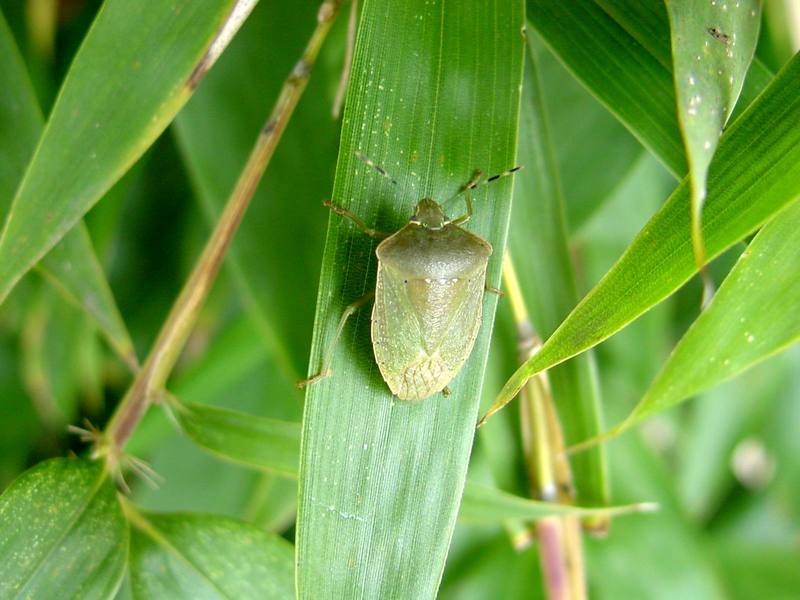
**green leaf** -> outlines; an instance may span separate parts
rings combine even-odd
[[[96,342],[93,329],[83,315],[70,305],[63,302],[52,289],[41,286],[28,303],[24,322],[21,329],[21,350],[22,372],[26,386],[28,399],[35,407],[49,435],[63,431],[67,423],[73,422],[80,410],[79,401],[86,401],[85,411],[90,414],[98,409],[97,403],[91,407],[92,401],[99,402],[100,391],[89,380],[97,371],[96,366],[86,364],[86,340]]]
[[[550,47],[568,68],[667,168],[676,177],[685,176],[687,169],[676,113],[675,91],[672,80],[668,17],[662,0],[575,0],[568,2],[553,0],[528,0],[527,5],[528,18]],[[756,61],[746,79],[740,104],[747,106],[766,85],[771,77],[769,70]]]
[[[298,526],[298,593],[301,598],[365,596],[430,598],[436,594],[459,505],[469,457],[496,299],[486,298],[482,329],[467,364],[450,385],[450,397],[436,396],[414,403],[396,401],[379,375],[370,345],[366,310],[352,319],[333,357],[333,376],[309,388],[303,421]],[[478,167],[486,174],[504,171],[514,164],[523,52],[521,3],[431,2],[385,3],[367,0],[363,7],[344,121],[333,200],[382,230],[396,230],[409,219],[416,202],[426,194],[442,201],[459,191]],[[374,244],[346,221],[332,215],[324,255],[310,371],[315,373],[345,306],[374,286]],[[498,285],[510,207],[511,181],[507,178],[478,192],[469,229],[489,240],[494,247],[488,278],[489,285]],[[395,186],[355,158],[359,150],[389,171],[399,183]],[[460,202],[444,207],[453,214],[463,210]]]
[[[637,42],[661,64],[668,69],[672,69],[672,58],[670,44],[670,32],[669,21],[665,4],[663,0],[592,0],[597,5],[605,12],[629,35],[634,38]]]
[[[177,113],[253,4],[250,0],[240,0],[236,4],[241,13],[231,13],[235,0],[215,0],[211,2],[193,2],[189,0],[130,2],[126,0],[108,0],[103,6],[76,56],[62,87],[34,156],[19,187],[0,239],[0,301],[4,298],[23,274],[57,243],[111,186],[140,156]]]
[[[796,55],[759,98],[724,135],[710,170],[709,185],[710,194],[706,202],[703,232],[709,257],[715,257],[800,197],[800,55]],[[501,391],[492,410],[496,410],[512,399],[529,377],[596,345],[669,296],[696,272],[690,238],[690,220],[688,212],[688,185],[685,179],[658,213],[650,220],[617,263],[572,312],[546,342],[540,352],[518,369]]]
[[[527,17],[545,42],[583,84],[676,176],[682,176],[687,170],[675,112],[675,97],[670,72],[636,39],[592,0],[527,0]]]
[[[670,34],[670,26],[667,8],[663,0],[594,0],[611,17],[631,36],[658,60],[667,69],[672,70],[673,63]],[[769,83],[774,74],[756,57],[752,62],[741,91],[741,97],[734,111],[734,119],[741,113],[742,109],[747,107]]]
[[[184,432],[197,444],[222,458],[253,468],[296,478],[300,444],[300,424],[196,404],[176,404],[175,414]],[[617,507],[587,508],[536,501],[512,495],[497,488],[467,481],[459,517],[471,521],[500,523],[508,519],[533,520],[547,516],[562,515],[601,517],[608,517],[629,512],[650,510],[651,505],[645,504]],[[336,511],[335,507],[327,507],[330,512]]]
[[[796,202],[764,227],[753,240],[722,284],[709,307],[701,314],[681,340],[648,391],[629,417],[602,438],[615,436],[644,419],[674,405],[739,373],[785,348],[800,339],[800,311],[794,310],[800,303],[800,244],[796,243],[795,235],[800,227],[800,202]]]
[[[278,536],[266,533],[251,525],[224,517],[189,514],[139,514],[131,508],[127,511],[132,524],[130,570],[132,595],[136,600],[187,599],[285,599],[293,596],[294,584],[293,551],[291,544]]]
[[[666,6],[663,0],[595,0],[606,12],[653,55],[662,65],[671,70],[673,66],[669,19]],[[775,74],[758,59],[754,58],[747,73],[742,90],[742,94],[733,112],[733,119],[737,119],[744,109],[749,106],[769,83]]]
[[[551,143],[560,175],[560,181],[566,203],[567,225],[570,232],[577,231],[603,204],[645,151],[636,139],[571,75],[551,52],[545,48],[535,31],[529,30],[527,36],[537,62],[542,93],[552,134]],[[597,152],[597,147],[613,147],[615,152]]]
[[[123,576],[128,548],[128,528],[117,500],[116,491],[101,464],[77,459],[53,459],[42,463],[20,475],[0,498],[0,592],[0,598],[108,598],[113,596]]]
[[[4,157],[0,164],[0,217],[5,217],[23,172],[34,150],[43,128],[43,120],[25,69],[6,23],[0,13],[0,54],[3,58],[4,67],[0,73],[0,153]],[[41,270],[64,295],[88,313],[95,321],[112,346],[126,362],[135,366],[136,360],[131,340],[117,308],[84,226],[81,222],[39,264]]]
[[[612,516],[635,512],[649,512],[655,510],[657,506],[649,503],[635,504],[625,506],[592,508],[557,504],[524,498],[507,493],[494,487],[469,481],[466,486],[459,519],[470,522],[493,523],[501,523],[509,519],[536,520],[552,516],[597,517],[607,518]]]
[[[743,0],[737,3],[717,2],[694,2],[687,0],[668,0],[666,4],[670,15],[675,82],[678,104],[678,115],[685,141],[689,165],[700,196],[704,196],[707,171],[723,128],[736,104],[755,50],[760,22],[760,2],[756,0]]]
[[[696,259],[701,266],[704,262],[704,245],[700,233],[703,203],[706,197],[708,168],[717,146],[720,135],[737,102],[756,47],[760,21],[760,0],[742,0],[735,3],[686,0],[667,0],[672,36],[672,51],[678,115],[690,170],[693,239]]]
[[[544,339],[551,334],[579,300],[567,239],[563,202],[552,149],[548,116],[545,111],[536,58],[533,52],[528,51],[521,113],[519,161],[526,168],[517,175],[509,246],[536,332]],[[567,444],[590,437],[603,429],[599,390],[594,371],[594,357],[587,353],[554,369],[548,373]],[[573,456],[572,464],[578,503],[590,506],[601,506],[609,502],[604,448],[598,447],[595,451]]]
[[[0,163],[0,209],[3,215],[7,212],[9,204],[22,172],[30,157],[41,132],[42,117],[22,60],[14,43],[13,37],[3,16],[0,13],[0,55],[5,66],[0,73],[0,137],[0,149],[4,158]]]
[[[196,443],[217,455],[249,466],[296,478],[300,451],[300,424],[292,422],[249,415],[239,412],[198,404],[177,404],[175,414],[184,433]]]

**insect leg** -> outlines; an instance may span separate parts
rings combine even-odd
[[[361,307],[374,298],[375,292],[372,291],[357,299],[346,307],[340,319],[333,339],[329,344],[325,352],[321,370],[315,375],[307,379],[301,380],[297,382],[297,386],[301,389],[308,385],[316,383],[332,374],[331,365],[335,349],[338,341],[349,318]]]
[[[476,170],[470,180],[464,187],[463,191],[466,208],[466,213],[450,222],[455,225],[460,225],[468,221],[471,217],[473,212],[470,191],[479,185],[479,183],[482,173],[480,170]]]
[[[379,231],[366,225],[360,218],[350,211],[342,207],[335,205],[329,200],[323,201],[323,205],[331,209],[335,213],[351,220],[363,232],[367,235],[379,239],[383,239],[392,234]]]
[[[505,295],[503,291],[497,288],[490,286],[487,283],[485,286],[485,291],[496,295],[499,297],[503,297]]]

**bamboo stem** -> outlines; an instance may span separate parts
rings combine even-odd
[[[542,372],[529,379],[520,391],[520,402],[522,437],[529,477],[530,492],[532,497],[552,502],[571,503],[573,487],[571,473],[564,451],[563,435],[554,405],[546,372]],[[574,517],[547,517],[536,522],[536,533],[539,541],[540,561],[548,598],[552,600],[582,600],[586,598],[585,572],[582,551],[580,521]],[[517,327],[519,360],[521,364],[533,356],[541,348],[541,343],[533,328],[510,255],[506,253],[503,263],[503,276]]]
[[[258,136],[250,155],[215,227],[193,270],[172,307],[147,358],[111,419],[105,431],[105,440],[118,452],[110,452],[109,457],[118,455],[151,403],[161,392],[184,346],[220,268],[225,254],[292,114],[308,82],[314,64],[324,41],[338,13],[342,0],[326,0],[320,7],[317,16],[317,25],[302,55],[285,82],[271,114]]]

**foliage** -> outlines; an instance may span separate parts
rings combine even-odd
[[[799,588],[800,482],[800,354],[798,226],[800,218],[800,57],[790,44],[800,25],[780,3],[672,0],[365,1],[357,5],[354,54],[342,120],[330,117],[346,51],[350,3],[289,3],[270,0],[46,2],[0,0],[0,477],[0,598],[284,598],[296,591],[302,598],[532,598],[554,592],[532,532],[583,522],[586,533],[607,530],[606,537],[583,536],[585,574],[590,597],[789,597]],[[300,393],[294,381],[318,369],[344,307],[375,285],[375,242],[320,204],[327,197],[381,231],[400,228],[423,195],[442,201],[451,217],[463,211],[459,192],[477,169],[490,176],[517,164],[524,170],[474,191],[474,217],[464,226],[493,244],[487,284],[504,288],[506,298],[485,297],[479,338],[468,362],[450,385],[451,395],[410,404],[392,398],[374,363],[367,306],[350,319],[333,356],[333,376]],[[257,141],[280,141],[239,228],[225,231],[224,268],[201,285],[189,277]],[[552,496],[537,486],[535,420],[528,395],[535,385],[556,407],[545,425],[573,449],[563,484]],[[188,341],[169,344],[176,368],[150,350],[186,280],[197,310]],[[166,387],[141,388],[143,413],[125,412],[131,437],[118,444],[119,410],[140,364],[171,369]],[[285,83],[305,82],[306,68],[297,62],[310,40],[324,43],[298,107],[266,123]],[[698,262],[705,253],[718,292],[702,310]],[[544,343],[537,355],[517,355],[525,317]],[[390,174],[385,178],[358,159],[361,152]],[[512,256],[518,289],[502,260]],[[553,465],[568,465],[555,443]],[[320,25],[342,10],[329,33]]]

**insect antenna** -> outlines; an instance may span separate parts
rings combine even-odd
[[[463,186],[461,190],[446,200],[445,203],[447,203],[470,191],[474,190],[479,187],[492,183],[500,179],[514,174],[523,168],[520,164],[503,172],[491,176],[484,180],[481,180],[482,174],[481,170],[476,170],[469,182]]]
[[[397,181],[392,177],[388,174],[384,168],[377,164],[368,157],[359,151],[355,149],[354,153],[356,157],[384,177],[390,180],[393,184],[397,185]]]

